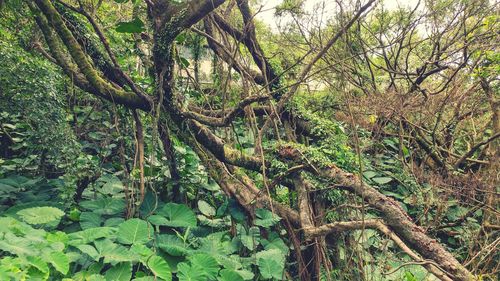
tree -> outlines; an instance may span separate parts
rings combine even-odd
[[[392,49],[382,48],[388,42],[363,25],[376,1],[372,0],[343,13],[336,26],[322,33],[323,39],[315,43],[305,36],[299,37],[310,48],[301,54],[300,61],[286,69],[268,57],[259,41],[252,9],[247,0],[195,0],[189,1],[145,0],[146,16],[141,9],[143,3],[133,3],[132,20],[118,24],[116,31],[133,34],[144,66],[154,85],[150,92],[131,77],[120,63],[104,30],[95,18],[96,8],[93,2],[36,0],[24,2],[44,37],[48,58],[59,66],[75,85],[90,94],[131,110],[135,121],[141,179],[141,202],[144,195],[144,149],[141,114],[151,119],[169,162],[171,173],[175,174],[176,167],[171,146],[173,136],[188,145],[194,150],[208,172],[229,197],[236,199],[252,217],[256,208],[269,208],[284,220],[283,224],[289,236],[297,242],[295,249],[301,280],[318,278],[321,267],[328,267],[329,261],[325,254],[328,240],[345,231],[374,229],[387,236],[413,259],[441,280],[471,280],[475,278],[451,253],[416,224],[395,200],[366,183],[360,173],[349,172],[332,157],[326,156],[302,138],[309,137],[317,144],[328,146],[336,134],[335,130],[307,116],[300,116],[293,108],[296,104],[295,98],[305,82],[319,73],[329,80],[349,79],[358,88],[376,91],[380,87],[373,77],[376,70],[389,76],[388,89],[400,90],[399,77],[403,77],[406,91],[425,95],[431,94],[422,89],[425,81],[450,68],[443,57],[455,55],[457,49],[448,54],[441,41],[456,34],[468,42],[474,41],[467,32],[461,36],[457,23],[436,34],[425,46],[434,50],[430,59],[420,59],[423,64],[416,70],[405,67],[398,58],[417,59],[412,43],[420,39],[413,35],[418,18],[401,25],[401,33],[389,39]],[[184,95],[180,73],[190,63],[176,51],[176,44],[187,31],[204,37],[213,53],[229,70],[217,74],[216,89],[202,89],[197,78],[186,83],[200,93],[209,92],[208,99],[220,101],[212,109]],[[373,210],[377,217],[327,223],[323,221],[324,206],[321,198],[313,194],[319,180],[334,189],[353,194]],[[344,40],[363,51],[355,51],[358,65],[347,69],[344,76],[329,74],[328,70],[335,69],[334,49]],[[222,135],[231,130],[237,119],[243,119],[251,125],[252,152],[238,148],[238,140],[223,140]],[[296,193],[296,200],[283,204],[272,197],[277,185],[283,185]],[[454,162],[459,168],[475,151],[498,137],[497,133],[486,142],[478,144]],[[367,69],[371,74],[371,79],[360,81],[356,79],[357,67]],[[466,67],[470,55],[467,42],[461,49],[465,60],[455,70]],[[367,49],[378,50],[391,52],[382,54],[377,62]],[[235,83],[242,83],[238,93],[229,95],[227,89]],[[432,156],[433,151],[425,148],[429,141],[419,141],[418,129],[414,139]],[[314,249],[302,253],[299,246],[314,242]],[[354,39],[352,30],[356,26],[366,31]],[[379,34],[394,34],[380,23]],[[455,75],[452,71],[442,84],[447,85]],[[87,32],[100,40],[86,40]],[[232,69],[238,74],[239,79],[232,79]],[[482,87],[489,89],[486,79]],[[351,48],[344,53],[355,53]],[[406,128],[412,124],[400,123]],[[435,160],[444,162],[439,155]]]

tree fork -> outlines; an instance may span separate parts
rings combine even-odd
[[[344,189],[356,194],[362,198],[371,206],[378,210],[381,214],[383,219],[395,232],[399,236],[407,243],[413,247],[425,258],[433,260],[444,270],[450,274],[454,280],[469,281],[476,278],[462,265],[441,245],[436,240],[431,238],[426,235],[423,229],[416,225],[404,210],[399,206],[398,202],[384,195],[371,186],[365,184],[356,176],[350,173],[344,171],[333,164],[326,166],[320,166],[309,170],[314,174],[331,180]],[[284,158],[298,162],[309,162],[303,158],[302,153],[295,148],[286,146],[279,149],[279,155]]]

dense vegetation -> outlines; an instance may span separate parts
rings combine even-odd
[[[500,224],[498,206],[500,160],[499,31],[498,2],[485,0],[427,0],[389,8],[379,1],[319,1],[312,13],[303,0],[282,0],[275,10],[274,20],[282,23],[272,28],[260,20],[261,2],[252,0],[0,0],[0,280],[220,280],[499,280]]]

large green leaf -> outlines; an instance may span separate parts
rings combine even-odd
[[[268,237],[270,238],[261,240],[261,244],[263,245],[266,250],[275,249],[277,249],[285,255],[288,254],[289,249],[288,247],[282,239],[278,237]]]
[[[113,237],[115,232],[115,228],[107,227],[98,227],[96,228],[92,228],[72,233],[68,235],[70,239],[69,244],[74,246],[89,243],[101,238],[107,237],[108,238]]]
[[[149,190],[146,194],[144,199],[139,209],[139,210],[141,217],[146,217],[148,216],[156,210],[157,206],[157,195],[150,191]]]
[[[121,224],[120,225],[117,232],[118,241],[124,244],[132,244],[137,243],[141,244],[150,241],[150,235],[153,231],[151,226],[145,221],[140,219],[135,218],[126,221]]]
[[[80,206],[95,213],[103,215],[116,215],[125,211],[126,203],[124,199],[112,198],[108,197],[105,197],[94,200],[90,200],[81,202]]]
[[[99,252],[100,256],[104,257],[104,263],[110,263],[115,264],[119,262],[130,261],[137,261],[138,257],[132,252],[124,246],[114,243],[108,239],[101,239],[103,240],[98,240],[94,242],[97,250]]]
[[[199,201],[198,202],[198,208],[202,214],[208,217],[212,217],[215,216],[216,212],[215,208],[213,207],[205,201],[201,200]]]
[[[259,252],[256,255],[257,260],[257,264],[259,268],[259,271],[264,279],[269,279],[273,278],[276,279],[281,280],[283,275],[285,258],[279,250],[275,249],[270,249],[272,250],[267,250]]]
[[[206,275],[204,274],[203,269],[197,265],[190,265],[184,262],[177,264],[178,273],[177,271],[177,276],[179,280],[180,281],[206,281],[207,279]]]
[[[148,267],[154,275],[167,281],[168,281],[172,280],[171,271],[169,266],[165,260],[159,256],[152,256],[148,261]]]
[[[267,259],[259,259],[257,262],[258,268],[259,266],[259,271],[264,279],[270,279],[274,278],[280,280],[282,279],[283,268],[277,260],[271,259],[265,260]]]
[[[110,175],[110,176],[105,177],[105,184],[101,187],[100,192],[104,194],[108,194],[111,195],[116,194],[122,191],[123,191],[124,187],[123,184],[118,177]],[[101,179],[103,178],[102,176]]]
[[[33,248],[29,240],[23,238],[17,237],[13,234],[9,232],[4,235],[0,241],[0,250],[19,256],[24,256],[37,255],[40,250]]]
[[[259,226],[266,227],[270,227],[274,225],[278,222],[280,221],[280,217],[268,210],[264,209],[257,209],[255,212],[257,218],[255,219],[254,224]]]
[[[147,260],[154,254],[153,250],[142,244],[134,244],[129,250],[137,256],[138,256],[140,261],[145,265],[147,265]]]
[[[132,274],[132,264],[129,262],[122,262],[112,267],[106,271],[105,276],[106,280],[109,281],[130,281]]]
[[[100,255],[95,248],[91,245],[83,244],[85,245],[80,245],[76,246],[81,252],[89,256],[94,260],[97,262],[99,261]]]
[[[254,250],[256,248],[260,241],[260,231],[258,227],[250,227],[248,231],[248,233],[242,225],[238,225],[237,228],[238,234],[241,241],[244,246],[250,250]]]
[[[93,212],[82,212],[79,219],[82,230],[96,227],[100,227],[102,223],[102,220],[101,215],[98,214]]]
[[[43,273],[48,273],[49,271],[48,265],[47,264],[41,257],[35,256],[30,256],[26,259],[30,265],[36,268]]]
[[[246,216],[242,208],[236,200],[232,199],[230,199],[229,202],[229,212],[230,214],[236,221],[241,222],[245,221],[246,217]]]
[[[50,260],[49,260],[52,265],[58,271],[64,275],[69,271],[69,259],[67,255],[61,252],[53,252],[49,254]]]
[[[254,274],[254,273],[248,270],[244,269],[240,269],[238,270],[234,270],[245,280],[254,280],[255,275]]]
[[[89,281],[107,281],[104,276],[103,276],[99,274],[93,274],[91,275],[87,278],[84,280]]]
[[[148,217],[147,220],[154,225],[167,225],[169,222],[169,220],[163,216],[159,215],[152,215]]]
[[[104,226],[112,227],[116,227],[118,226],[126,220],[120,217],[113,217],[108,219],[104,222]]]
[[[228,255],[234,253],[238,251],[238,247],[237,243],[233,243],[227,239],[227,232],[216,232],[199,239],[200,245],[199,250],[209,254],[213,256],[220,255]]]
[[[180,238],[175,235],[164,234],[158,236],[156,242],[158,247],[173,256],[182,256],[187,254],[189,249],[187,248],[185,244]]]
[[[33,208],[29,208],[18,211],[17,214],[26,222],[33,225],[40,224],[44,224],[52,222],[57,221],[63,216],[64,216],[64,212],[57,208],[51,207],[35,207]]]
[[[195,254],[188,257],[189,260],[191,264],[191,266],[196,267],[202,268],[203,274],[205,276],[209,279],[212,279],[216,277],[218,272],[220,268],[215,258],[214,258],[207,254],[203,253],[198,253],[200,254]]]
[[[194,227],[197,223],[195,214],[190,208],[185,205],[173,203],[169,203],[164,205],[164,207],[157,213],[164,216],[168,219],[162,224],[172,227]]]
[[[220,275],[217,280],[220,281],[244,281],[243,277],[235,271],[233,270],[228,269],[224,269],[220,271]]]

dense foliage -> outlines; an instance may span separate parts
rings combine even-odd
[[[242,0],[152,0],[140,1],[0,0],[0,280],[221,280],[498,280],[500,252],[498,200],[500,149],[500,124],[498,30],[498,4],[483,0],[432,0],[387,8],[384,1],[327,1],[308,11],[308,1],[281,0],[273,15],[278,27],[270,27],[259,18],[261,2]]]

